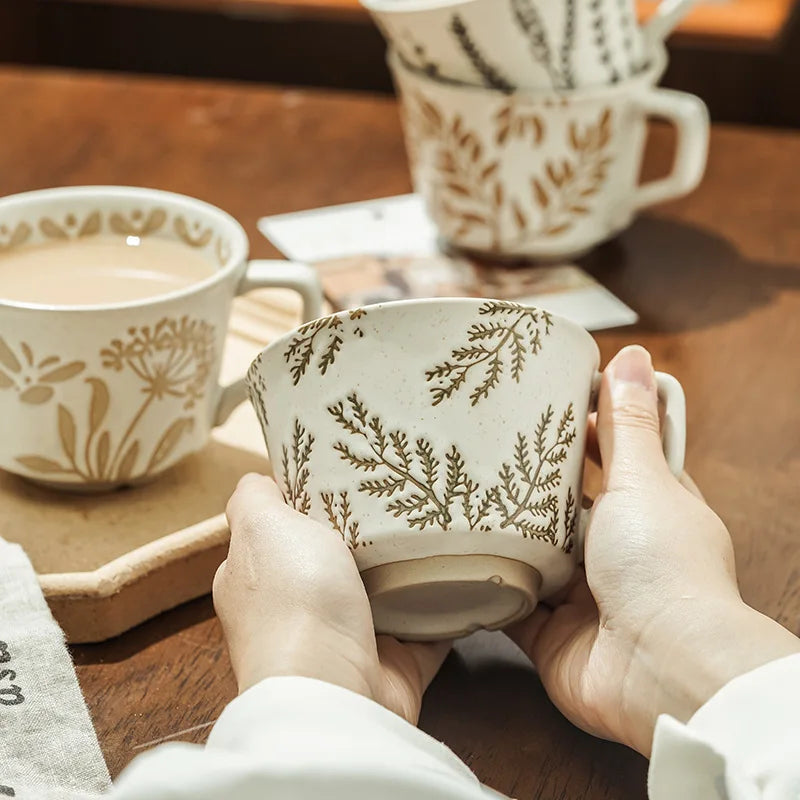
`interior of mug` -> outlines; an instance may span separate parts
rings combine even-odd
[[[216,207],[190,197],[164,191],[133,187],[87,186],[42,190],[0,198],[0,279],[2,275],[2,255],[38,245],[92,240],[102,237],[135,246],[146,240],[167,240],[203,257],[212,268],[210,275],[192,284],[191,289],[199,289],[224,279],[247,258],[248,243],[245,232],[235,219]],[[4,299],[0,280],[0,306],[47,307],[47,303],[23,302]],[[152,298],[110,304],[122,307],[154,302]],[[186,290],[180,290],[158,295],[157,300],[170,299]],[[96,303],[88,302],[77,307],[95,307]],[[59,305],[60,310],[70,307]]]

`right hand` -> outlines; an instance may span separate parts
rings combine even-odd
[[[690,481],[679,482],[671,475],[663,454],[659,428],[655,377],[648,352],[638,346],[622,350],[605,370],[601,386],[597,432],[603,467],[603,488],[594,505],[585,548],[585,577],[581,574],[560,604],[540,605],[531,617],[511,627],[508,633],[531,658],[551,699],[570,720],[590,733],[627,744],[648,756],[658,715],[665,712],[684,722],[728,680],[777,658],[800,652],[800,640],[775,622],[745,605],[738,592],[732,543],[724,524],[705,503]]]

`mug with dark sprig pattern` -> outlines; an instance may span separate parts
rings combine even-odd
[[[684,17],[697,0],[663,0],[645,25],[639,25],[635,0],[437,0],[362,0],[393,50],[404,63],[436,80],[482,86],[508,93],[518,90],[548,90],[567,91],[618,84],[643,73],[651,63],[652,50],[659,48],[676,24]]]

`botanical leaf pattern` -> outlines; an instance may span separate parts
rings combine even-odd
[[[17,458],[16,461],[31,471],[43,473],[55,473],[68,471],[63,468],[57,461],[43,457],[42,456],[22,456]]]
[[[146,468],[146,473],[149,473],[157,469],[162,463],[166,461],[175,449],[184,434],[192,430],[196,421],[191,417],[183,417],[174,421],[165,431],[157,443],[154,449]]]
[[[34,231],[28,223],[23,221],[13,226],[9,226],[5,224],[0,224],[0,252],[15,248],[27,242]]]
[[[102,219],[100,212],[96,210],[88,213],[85,217],[81,218],[74,213],[68,212],[61,221],[48,217],[44,217],[39,220],[39,229],[43,236],[50,239],[61,239],[66,240],[96,235],[101,231]]]
[[[308,482],[310,478],[310,460],[315,439],[297,419],[294,426],[291,445],[283,446],[281,463],[284,482],[284,495],[287,502],[294,508],[302,513],[309,513],[311,506],[311,498],[308,492]]]
[[[574,88],[576,84],[572,63],[572,57],[575,45],[576,29],[576,0],[564,0],[565,12],[564,27],[561,47],[560,50],[560,65],[562,80],[565,88]]]
[[[437,527],[447,531],[453,521],[455,513],[462,513],[471,530],[476,528],[488,512],[488,505],[479,503],[477,497],[478,485],[467,477],[463,456],[454,444],[442,458],[438,457],[431,442],[422,437],[411,440],[404,431],[388,429],[379,417],[370,413],[357,393],[353,393],[327,409],[339,425],[359,443],[359,448],[340,441],[333,445],[341,459],[354,468],[371,475],[360,482],[359,491],[384,501],[386,511],[398,518],[404,517],[411,528]]]
[[[464,456],[456,443],[440,450],[427,438],[389,427],[378,414],[373,413],[356,391],[327,409],[349,440],[334,442],[333,449],[347,466],[364,476],[358,480],[358,492],[372,499],[395,519],[403,519],[410,530],[449,530],[456,527],[485,532],[511,530],[526,538],[542,540],[569,553],[573,549],[579,511],[570,486],[564,499],[558,499],[563,467],[576,440],[574,411],[571,402],[557,420],[552,405],[546,408],[532,433],[518,432],[510,456],[502,462],[495,482],[483,488],[471,475]],[[290,443],[282,447],[281,476],[286,501],[305,514],[311,511],[310,483],[315,436],[296,418]],[[320,492],[319,499],[331,525],[352,549],[372,543],[363,541],[347,490]]]
[[[534,147],[540,145],[545,138],[546,128],[544,117],[533,108],[516,97],[510,97],[500,108],[494,117],[495,127],[495,142],[499,147],[514,139],[522,139],[527,138]]]
[[[267,388],[265,380],[262,374],[261,367],[262,354],[259,354],[251,365],[246,378],[246,383],[251,401],[260,424],[262,431],[266,432],[269,422],[266,409],[266,402]]]
[[[366,310],[358,308],[347,312],[347,322],[354,323],[346,327],[344,315],[338,314],[323,317],[305,324],[296,331],[284,352],[285,361],[290,367],[293,384],[296,386],[314,361],[319,372],[324,375],[333,364],[345,341],[345,337],[350,338],[354,337],[363,338],[365,332],[357,322],[367,314]]]
[[[579,510],[571,487],[569,487],[564,512],[564,535],[562,548],[566,553],[570,553],[574,548],[576,534],[579,516]]]
[[[72,361],[63,363],[59,356],[50,356],[37,360],[30,345],[24,341],[19,343],[17,352],[0,336],[0,390],[15,390],[21,402],[30,405],[41,405],[50,400],[55,394],[54,385],[67,381],[84,371],[86,364],[82,361]]]
[[[19,398],[22,402],[31,405],[40,405],[45,403],[53,397],[54,393],[53,387],[37,385],[38,386],[32,386],[24,390],[20,393]]]
[[[411,159],[416,164],[424,142],[432,146],[430,165],[434,175],[430,199],[436,217],[452,239],[459,242],[481,240],[480,248],[491,251],[508,250],[536,241],[564,235],[594,210],[595,199],[605,184],[612,160],[609,152],[613,131],[613,116],[610,108],[602,109],[596,122],[581,124],[575,121],[569,123],[562,157],[550,157],[541,162],[541,170],[529,177],[529,197],[515,196],[506,186],[497,151],[490,155],[491,147],[485,146],[476,133],[467,128],[463,118],[457,113],[449,120],[433,101],[418,92],[403,96]],[[531,103],[512,97],[502,104],[494,116],[494,146],[505,148],[513,141],[529,142],[533,147],[541,146],[548,134],[544,115]],[[551,100],[541,102],[543,107],[558,101]]]
[[[331,492],[321,492],[321,499],[331,526],[340,534],[352,551],[361,546],[366,546],[366,542],[360,540],[359,523],[353,517],[347,491],[342,491],[337,495]]]
[[[543,337],[548,337],[554,320],[548,312],[509,301],[485,301],[477,311],[484,321],[475,322],[467,331],[467,342],[451,351],[450,358],[427,370],[425,374],[434,406],[449,399],[472,380],[473,384],[469,397],[473,406],[490,394],[507,373],[515,382],[519,382],[528,358],[539,353],[543,344]]]
[[[213,230],[209,227],[204,226],[202,222],[196,221],[190,223],[182,216],[177,216],[174,221],[174,229],[183,242],[193,247],[198,248],[205,247],[211,240],[213,236]]]
[[[499,176],[499,160],[487,156],[486,149],[475,133],[467,128],[462,117],[457,114],[450,120],[446,120],[437,105],[417,92],[403,107],[410,116],[408,124],[409,131],[417,131],[422,139],[432,139],[437,143],[434,166],[438,176],[434,201],[452,219],[456,228],[455,236],[462,236],[475,228],[485,232],[494,248],[499,245],[501,231],[498,211],[505,202],[505,191]]]
[[[556,63],[556,58],[551,45],[550,37],[539,12],[535,0],[510,0],[514,18],[522,33],[526,36],[532,58],[546,70],[554,89],[575,89],[575,81],[572,69],[571,58],[574,47],[575,27],[575,0],[565,0],[565,18],[560,55],[560,63]]]
[[[105,225],[109,232],[122,236],[144,237],[163,231],[169,219],[168,211],[161,207],[137,208],[126,212],[110,211],[104,223],[103,211],[98,209],[87,212],[67,212],[61,220],[48,216],[29,221],[21,221],[13,225],[0,224],[0,253],[13,249],[29,242],[36,227],[45,239],[69,240],[102,234]],[[181,215],[175,215],[172,226],[175,234],[185,243],[193,247],[204,247],[214,240],[214,230],[198,221],[189,222]],[[220,265],[225,265],[230,255],[231,249],[230,242],[220,234],[214,242],[214,252]]]
[[[500,516],[500,529],[511,527],[520,531],[524,537],[544,539],[555,545],[559,538],[559,500],[556,491],[562,480],[560,464],[566,461],[569,449],[575,441],[576,435],[573,407],[571,402],[561,416],[556,428],[555,437],[551,435],[554,419],[554,412],[551,405],[542,413],[532,438],[518,432],[512,459],[502,465],[499,474],[500,482],[487,493],[493,506]]]
[[[113,232],[121,235],[143,237],[159,231],[164,225],[167,219],[167,212],[161,208],[153,208],[146,212],[140,208],[125,214],[118,212],[111,213],[109,217],[109,227]]]
[[[502,75],[498,68],[491,64],[481,50],[469,31],[465,22],[459,14],[454,14],[451,20],[450,29],[454,35],[459,45],[485,86],[505,92],[510,93],[516,89],[515,85],[506,77]]]
[[[606,69],[611,83],[618,83],[622,77],[614,64],[612,48],[608,40],[607,21],[605,14],[604,4],[608,0],[589,0],[588,7],[592,19],[591,26],[593,33],[593,42],[598,51],[599,59]]]

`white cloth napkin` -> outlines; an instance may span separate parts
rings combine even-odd
[[[0,539],[0,800],[11,797],[27,800],[67,800],[96,797],[110,789],[110,778],[73,667],[62,632],[52,616],[40,589],[36,575],[23,549]]]

